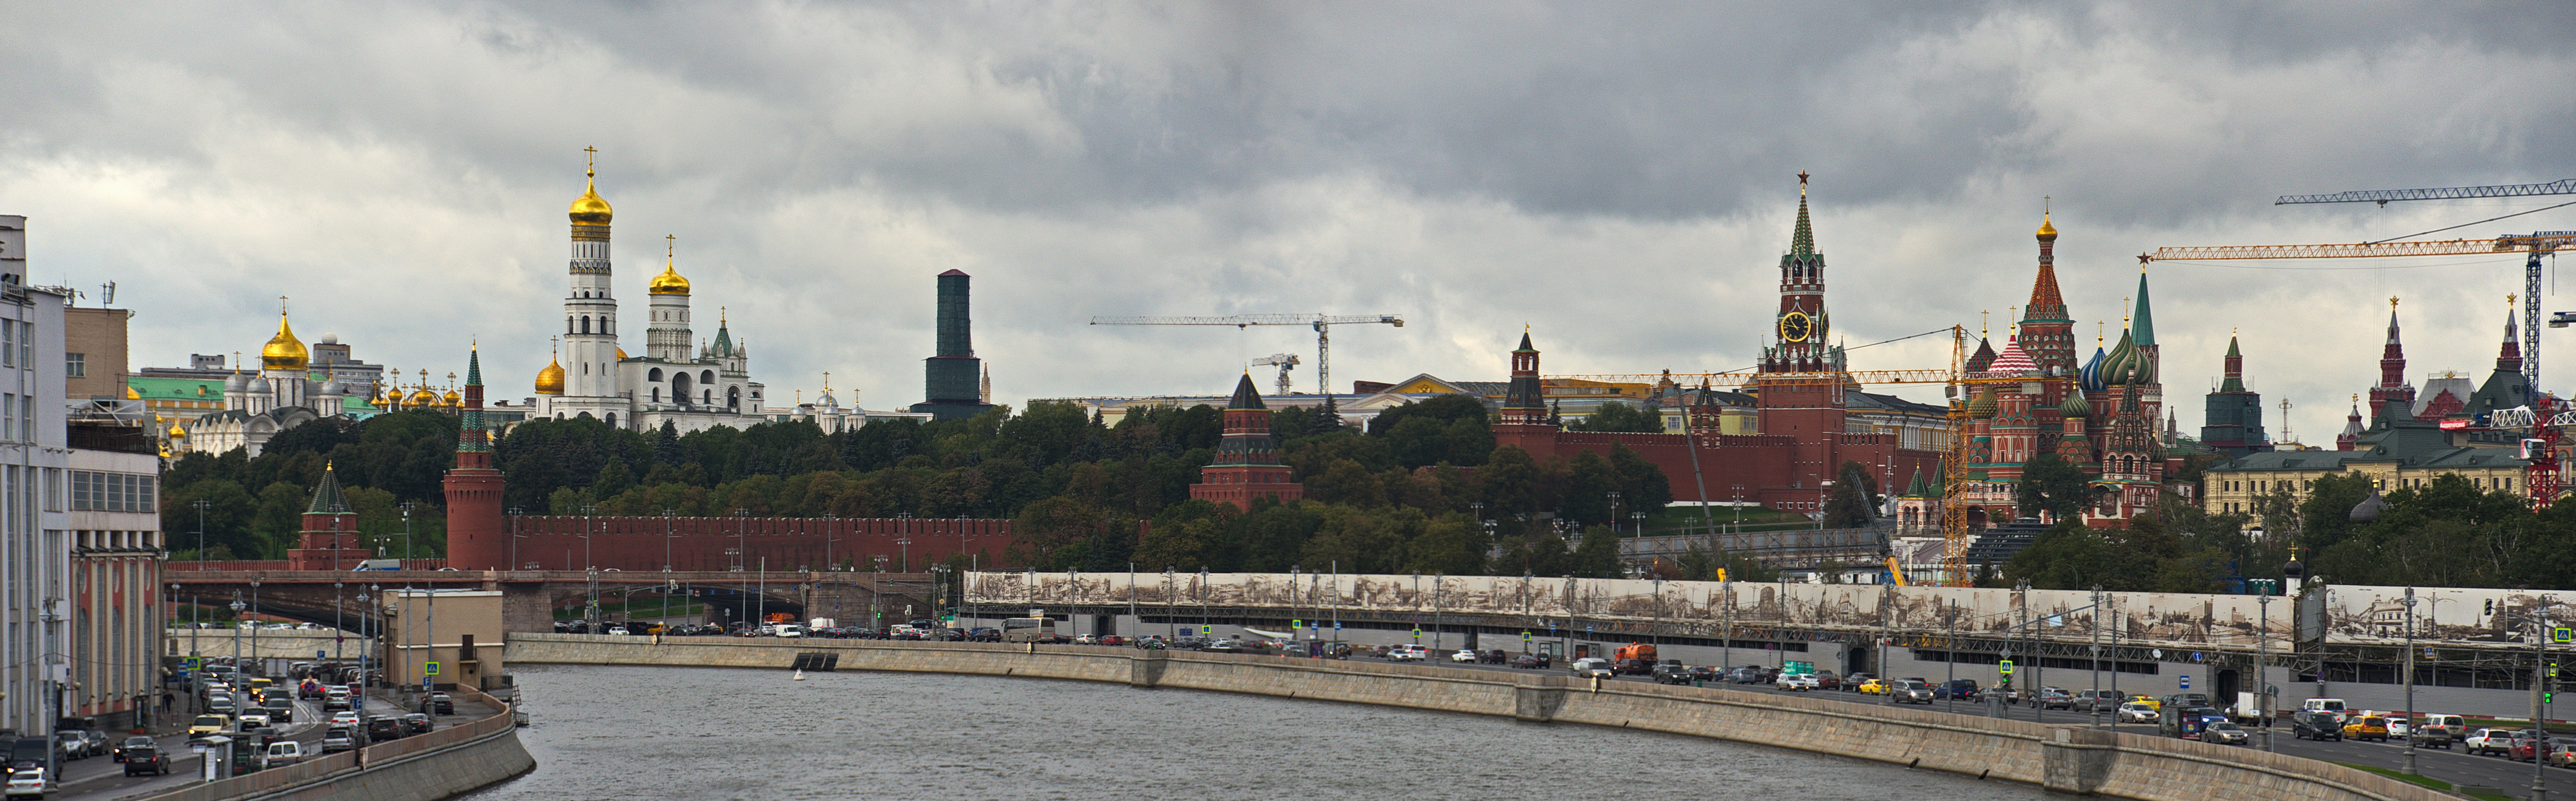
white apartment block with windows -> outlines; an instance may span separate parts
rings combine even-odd
[[[0,694],[0,727],[24,733],[50,732],[69,682],[75,658],[69,638],[76,603],[70,565],[71,535],[61,496],[71,453],[66,436],[64,307],[68,295],[63,290],[27,287],[25,217],[0,214]]]
[[[68,457],[68,527],[71,531],[72,617],[68,628],[72,661],[64,698],[67,716],[92,719],[102,731],[130,730],[155,708],[165,612],[159,587],[165,551],[157,508],[158,474],[161,465],[156,442],[142,427],[98,426],[74,420],[73,448]],[[123,436],[81,436],[92,431],[119,432]]]

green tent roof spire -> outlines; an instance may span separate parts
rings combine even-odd
[[[312,514],[348,514],[352,512],[338,481],[332,464],[327,462],[325,470],[307,513]]]
[[[1802,171],[1799,175],[1800,185],[1800,198],[1790,251],[1791,256],[1812,256],[1816,252],[1811,226],[1807,195],[1808,174]]]
[[[2134,315],[2131,325],[2134,344],[2140,347],[2156,346],[2149,294],[2147,275],[2142,267],[2136,298]]]

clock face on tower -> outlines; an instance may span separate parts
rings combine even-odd
[[[1782,339],[1789,342],[1804,342],[1813,334],[1813,321],[1803,312],[1793,311],[1781,316],[1779,323],[1779,332]]]

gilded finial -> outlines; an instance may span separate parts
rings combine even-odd
[[[2399,298],[2393,295],[2389,300],[2393,312],[2397,307],[2399,302]]]
[[[1980,331],[1981,335],[1981,339],[1989,338],[1990,333],[1988,320],[1987,316],[1989,312],[1985,310],[1980,310],[1981,324]]]
[[[826,371],[822,373],[823,377],[823,391],[828,393],[830,391],[829,382],[830,371]]]
[[[586,166],[586,177],[595,177],[596,153],[599,151],[594,146],[583,148],[588,154],[588,162]]]
[[[2105,341],[2104,329],[2106,325],[2106,321],[2097,321],[2097,348],[2102,346]]]

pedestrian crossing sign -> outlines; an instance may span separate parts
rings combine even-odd
[[[440,674],[441,670],[441,663],[436,661],[430,661],[425,663],[424,675],[434,676]]]
[[[2007,659],[2000,662],[2000,671],[2001,675],[2008,676],[2012,675],[2014,671],[2015,665],[2012,660]]]

